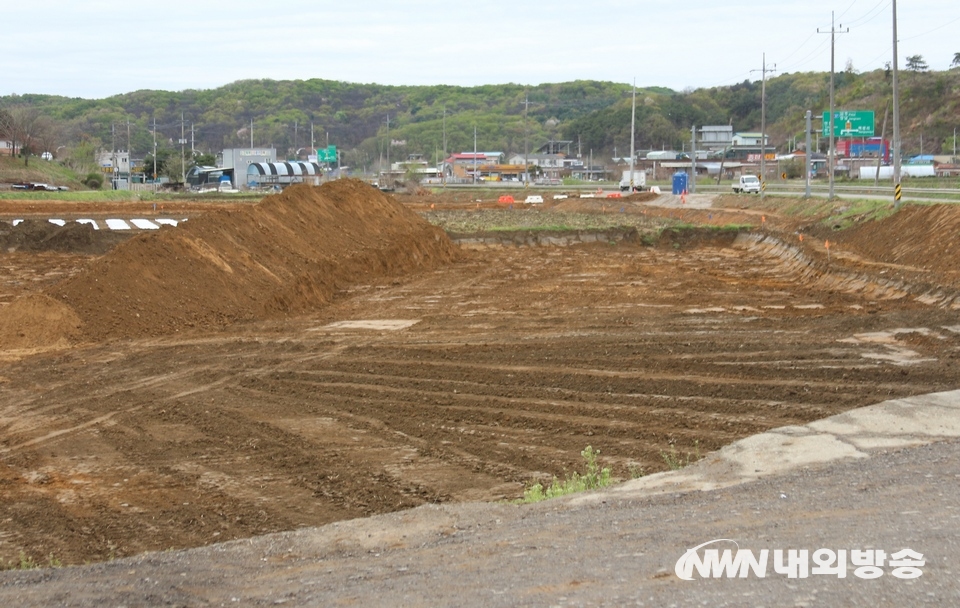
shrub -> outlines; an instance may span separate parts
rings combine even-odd
[[[99,190],[102,186],[104,181],[103,174],[96,172],[89,172],[83,182],[85,185],[92,189]]]

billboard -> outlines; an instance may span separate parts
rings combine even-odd
[[[834,112],[834,137],[873,137],[875,133],[875,116],[873,111],[849,111],[842,110]],[[823,118],[822,135],[829,138],[830,118],[830,111],[824,111]]]

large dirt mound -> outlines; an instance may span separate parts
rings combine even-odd
[[[953,205],[934,205],[930,206],[906,206],[892,216],[878,222],[868,222],[837,235],[838,242],[864,256],[881,262],[921,268],[953,279],[953,284],[960,284],[960,242],[956,239],[960,229],[960,207]]]
[[[93,263],[80,274],[48,290],[51,297],[70,306],[82,323],[83,338],[91,341],[167,334],[190,328],[215,328],[235,321],[250,320],[313,309],[329,301],[339,288],[372,278],[436,266],[454,258],[456,249],[444,233],[375,189],[357,180],[339,180],[320,187],[294,186],[241,211],[215,211],[180,225],[177,229],[139,236],[126,242]]]

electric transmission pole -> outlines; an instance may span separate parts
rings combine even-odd
[[[896,0],[892,0],[893,30],[893,58],[892,62],[893,114],[893,175],[895,198],[895,206],[899,207],[900,203],[901,167],[901,143],[898,81],[898,51],[897,28],[897,15]]]
[[[442,121],[443,137],[443,161],[445,165],[447,158],[447,145],[445,125],[445,119],[446,113],[445,106],[443,106],[443,117]],[[445,190],[446,184],[446,174],[445,167],[441,164],[441,175],[442,185]]]
[[[529,174],[528,167],[529,169],[528,154],[528,124],[527,120],[529,103],[528,98],[525,93],[524,127],[524,145],[525,149],[524,160],[524,183],[525,187],[529,186]]]
[[[762,56],[762,67],[760,71],[762,72],[761,97],[761,148],[760,171],[760,197],[762,202],[765,192],[766,168],[765,169],[766,148],[766,134],[765,130],[766,126],[765,108],[766,104],[765,99],[765,77],[767,72],[776,72],[776,63],[773,67],[768,69],[765,59],[765,52]]]
[[[830,89],[829,143],[828,154],[829,180],[829,200],[834,199],[835,165],[835,159],[836,155],[835,146],[835,109],[834,105],[835,95],[835,37],[836,33],[849,33],[849,27],[844,32],[841,25],[839,31],[835,25],[834,14],[832,11],[831,16],[831,30],[828,32],[823,32],[818,28],[817,33],[829,33],[831,36],[831,66]]]
[[[635,152],[635,122],[636,100],[636,95],[635,78],[634,80],[632,94],[631,127],[630,154],[630,159],[629,166],[630,174],[629,185],[630,189],[629,193],[631,196],[634,192],[634,174]]]

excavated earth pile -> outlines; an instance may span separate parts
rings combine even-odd
[[[358,180],[339,180],[320,187],[294,186],[249,208],[213,211],[178,227],[136,237],[118,246],[113,252],[91,263],[84,271],[47,290],[48,296],[65,307],[60,316],[79,318],[79,337],[84,341],[166,335],[190,328],[213,329],[238,321],[262,319],[315,308],[329,302],[340,288],[375,277],[434,267],[454,259],[456,249],[445,234],[372,187]],[[23,335],[30,325],[19,322],[18,341],[38,345],[50,340],[49,332],[37,336]],[[31,307],[15,301],[10,307],[23,317]],[[0,320],[0,338],[12,332],[5,322]],[[42,314],[52,314],[46,306]]]

